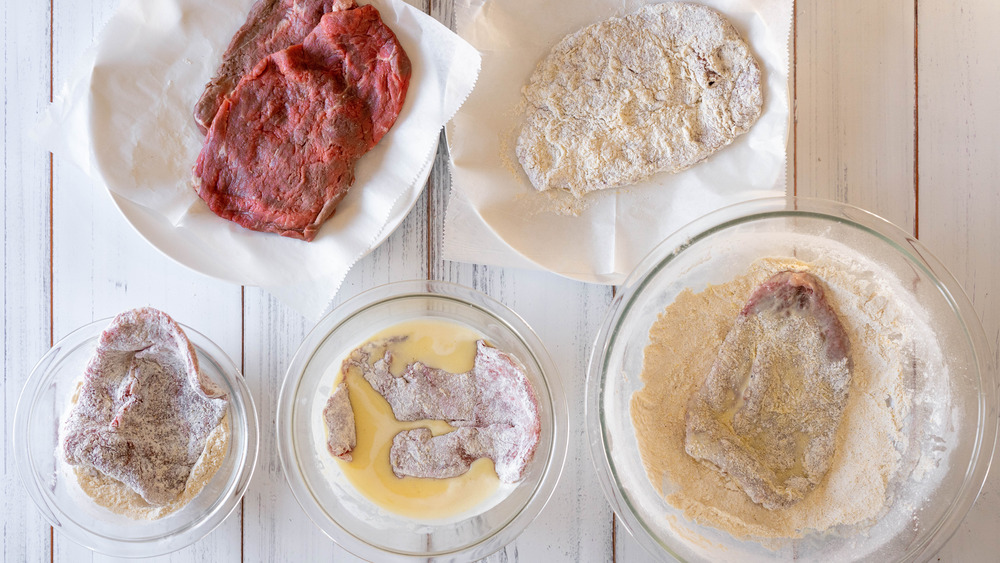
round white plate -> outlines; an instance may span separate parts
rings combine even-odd
[[[169,258],[182,265],[209,276],[236,284],[246,284],[247,280],[243,279],[221,263],[196,239],[170,223],[164,216],[154,213],[109,189],[112,200],[130,225],[149,243]],[[431,158],[418,176],[418,180],[396,200],[384,225],[376,240],[358,256],[358,260],[362,259],[389,237],[403,221],[418,200],[428,179],[435,160]],[[360,185],[354,189],[364,189]]]

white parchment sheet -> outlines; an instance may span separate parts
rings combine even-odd
[[[205,273],[238,283],[261,286],[308,317],[316,319],[329,304],[352,265],[385,236],[387,222],[401,219],[410,206],[393,204],[414,200],[422,189],[443,127],[471,92],[480,70],[480,53],[433,18],[399,0],[371,0],[388,26],[394,31],[412,63],[412,76],[405,104],[392,130],[357,164],[355,185],[312,243],[247,230],[214,215],[191,188],[191,170],[204,141],[191,115],[206,82],[214,73],[231,38],[246,18],[253,0],[124,0],[91,50],[86,53],[41,126],[40,141],[60,158],[67,158],[104,183],[116,198],[141,206],[141,212],[123,212],[135,228],[169,256]]]
[[[652,248],[679,227],[718,207],[744,200],[784,194],[789,113],[788,82],[789,55],[788,46],[793,0],[706,0],[699,2],[719,10],[739,31],[762,66],[764,104],[762,115],[750,131],[706,160],[678,174],[661,173],[638,185],[594,194],[589,206],[577,217],[555,214],[547,196],[536,193],[517,161],[514,148],[523,115],[518,110],[522,88],[538,63],[562,37],[590,24],[633,12],[647,2],[614,0],[456,0],[456,31],[482,53],[483,63],[477,87],[447,128],[453,183],[445,230],[444,257],[451,260],[547,270],[582,281],[618,284]]]

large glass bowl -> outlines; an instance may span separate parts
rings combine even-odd
[[[308,335],[290,364],[279,398],[277,418],[277,434],[281,464],[296,499],[315,524],[342,547],[363,558],[374,561],[404,561],[413,560],[460,561],[483,558],[510,543],[536,517],[551,496],[562,471],[566,455],[568,435],[567,405],[557,371],[537,336],[520,317],[496,301],[471,289],[439,281],[413,281],[388,284],[365,292],[349,300],[324,317]],[[537,395],[541,425],[540,442],[521,482],[502,486],[499,494],[475,508],[449,519],[417,520],[387,512],[355,491],[326,449],[321,413],[345,355],[377,333],[400,322],[418,319],[442,320],[464,325],[482,334],[491,344],[519,359]]]
[[[930,558],[950,538],[981,491],[995,448],[998,421],[996,367],[980,322],[959,284],[919,242],[885,220],[856,208],[831,202],[798,198],[770,198],[732,205],[702,217],[671,235],[641,262],[616,295],[595,344],[588,371],[587,394],[587,428],[592,454],[604,492],[626,527],[649,552],[665,559],[746,561],[788,559],[807,561],[846,561],[865,558],[896,562]],[[901,481],[891,508],[868,530],[857,533],[812,533],[772,549],[689,520],[655,492],[644,470],[630,414],[630,399],[643,385],[640,374],[650,329],[660,313],[686,288],[696,292],[741,276],[752,262],[763,257],[793,257],[807,261],[825,253],[846,251],[858,254],[874,274],[896,279],[906,302],[922,307],[947,366],[947,389],[934,406],[935,414],[954,425],[951,442],[935,445],[946,461],[940,465],[932,491],[920,495]],[[915,434],[909,438],[918,443],[931,438]]]
[[[256,413],[249,389],[238,369],[223,351],[205,336],[185,325],[180,325],[195,349],[201,371],[227,394],[230,435],[227,452],[219,469],[196,497],[178,511],[156,520],[136,520],[113,513],[87,498],[57,452],[60,422],[69,408],[79,380],[95,350],[102,332],[113,319],[104,319],[81,327],[55,344],[36,365],[25,384],[18,403],[14,421],[13,448],[21,478],[30,496],[54,529],[82,545],[101,553],[126,557],[152,556],[172,552],[194,543],[215,529],[236,507],[248,487],[257,456],[258,430]]]

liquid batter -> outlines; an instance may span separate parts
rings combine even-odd
[[[357,443],[352,452],[353,461],[336,460],[342,472],[359,493],[384,509],[405,516],[422,519],[442,519],[470,510],[493,495],[500,484],[492,460],[485,458],[475,461],[467,473],[448,479],[433,479],[395,476],[390,465],[389,454],[394,436],[401,431],[418,428],[429,428],[436,437],[455,429],[444,420],[427,420],[412,422],[401,422],[396,420],[387,401],[368,384],[358,368],[351,368],[345,373],[356,423]],[[407,365],[419,361],[431,367],[455,373],[471,371],[476,351],[476,341],[483,336],[468,327],[451,322],[435,319],[402,322],[372,336],[369,342],[400,336],[408,338],[387,344],[393,355],[390,371],[395,375],[401,374]],[[339,376],[333,387],[340,382]]]

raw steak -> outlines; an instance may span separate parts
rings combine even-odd
[[[326,12],[355,8],[355,0],[258,0],[251,9],[246,22],[235,34],[223,55],[221,64],[196,105],[194,113],[195,121],[202,133],[207,132],[224,98],[232,92],[241,78],[254,68],[257,63],[266,56],[301,42],[315,27]]]
[[[332,214],[353,183],[355,162],[375,145],[394,122],[404,101],[410,75],[410,63],[391,30],[382,23],[377,11],[369,5],[358,8],[327,13],[303,43],[268,56],[243,78],[230,96],[223,101],[209,131],[194,169],[194,188],[215,214],[253,230],[271,232],[308,241],[313,239],[322,223]]]
[[[102,334],[96,350],[87,367],[76,401],[62,427],[61,449],[68,464],[88,466],[130,487],[151,505],[166,505],[184,491],[189,474],[204,449],[206,438],[222,419],[227,403],[220,390],[200,372],[194,350],[181,328],[166,314],[150,307],[120,313]]]
[[[754,291],[732,327],[702,388],[689,400],[686,418],[686,453],[697,459],[707,461],[736,482],[753,501],[769,509],[788,507],[799,501],[819,483],[828,470],[835,448],[835,437],[848,396],[851,380],[848,336],[840,320],[825,298],[822,282],[810,273],[785,271],[774,275]]]
[[[328,432],[327,447],[330,454],[346,461],[352,461],[351,453],[356,446],[356,431],[355,422],[346,382],[341,382],[333,391],[323,411],[324,422]]]
[[[444,420],[459,429],[433,438],[427,429],[404,431],[395,436],[389,459],[398,478],[405,476],[447,478],[465,473],[474,459],[488,457],[493,460],[499,478],[504,482],[515,482],[520,479],[538,444],[540,433],[538,406],[534,390],[523,371],[510,356],[479,340],[472,371],[456,374],[428,367],[419,362],[408,365],[401,376],[393,376],[389,370],[392,354],[387,348],[381,358],[370,363],[370,351],[379,347],[370,345],[355,350],[346,365],[360,368],[367,382],[388,401],[396,419],[401,421]]]
[[[410,61],[391,30],[382,21],[376,9],[369,5],[323,17],[318,25],[304,40],[303,46],[318,66],[340,73],[352,93],[363,100],[373,125],[372,143],[378,143],[395,122],[405,100],[411,73]]]

